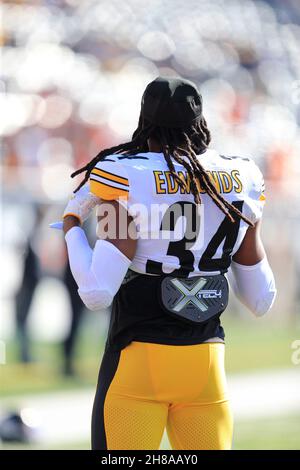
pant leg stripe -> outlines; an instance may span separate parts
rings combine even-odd
[[[105,430],[104,415],[104,405],[107,392],[117,370],[121,353],[121,351],[105,351],[100,368],[97,387],[94,402],[92,414],[92,450],[107,450],[107,442]]]

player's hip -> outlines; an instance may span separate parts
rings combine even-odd
[[[124,396],[142,400],[162,402],[170,404],[191,403],[200,403],[205,404],[222,402],[227,400],[227,388],[224,367],[225,344],[219,343],[206,343],[181,346],[134,341],[119,352],[105,351],[100,372],[99,381],[107,380],[104,372],[108,370],[111,377],[107,387],[107,396]]]

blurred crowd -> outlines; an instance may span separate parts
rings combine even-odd
[[[76,183],[70,179],[70,173],[96,154],[100,149],[128,139],[136,127],[142,93],[147,83],[159,75],[183,76],[197,83],[203,96],[205,116],[212,134],[212,146],[224,154],[250,156],[256,161],[264,173],[267,185],[266,236],[274,267],[290,295],[288,303],[284,295],[278,309],[284,304],[286,313],[295,314],[299,302],[297,276],[300,272],[299,233],[300,115],[300,6],[299,0],[125,0],[64,0],[22,1],[3,1],[1,8],[3,17],[0,38],[2,62],[0,81],[0,132],[2,140],[2,250],[6,263],[3,286],[4,314],[7,318],[15,311],[20,335],[25,341],[21,353],[24,360],[29,359],[26,347],[26,324],[32,294],[41,276],[52,275],[64,280],[70,293],[71,311],[70,331],[66,328],[65,349],[67,356],[78,322],[76,291],[71,285],[62,238],[55,234],[49,234],[48,223],[59,218],[64,204]],[[284,273],[280,273],[283,258],[289,260]],[[12,325],[4,327],[4,336],[14,329]]]

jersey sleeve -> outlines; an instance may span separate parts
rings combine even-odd
[[[265,185],[263,176],[260,170],[256,164],[251,159],[250,164],[250,168],[249,175],[250,177],[249,182],[248,197],[248,201],[247,201],[251,211],[250,218],[255,224],[262,216],[266,198],[265,193]]]
[[[128,173],[125,167],[117,160],[110,159],[98,162],[90,173],[89,184],[90,182],[90,191],[100,198],[107,201],[121,199],[128,199],[130,190],[129,183]]]

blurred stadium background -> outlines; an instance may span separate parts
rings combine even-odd
[[[224,154],[251,156],[258,164],[266,177],[267,199],[263,229],[263,236],[278,282],[278,299],[271,313],[261,320],[254,319],[233,299],[223,318],[227,334],[227,368],[236,423],[234,449],[300,449],[300,255],[299,251],[300,101],[300,4],[298,0],[184,0],[129,0],[122,2],[115,0],[68,0],[2,1],[0,102],[1,164],[1,287],[0,376],[1,382],[0,429],[3,449],[13,448],[76,449],[89,448],[90,408],[106,333],[109,312],[90,313],[82,309],[68,272],[62,234],[48,229],[48,223],[58,219],[75,183],[69,176],[72,170],[96,154],[99,149],[127,139],[136,127],[141,95],[146,84],[158,75],[180,75],[193,80],[200,86],[204,99],[205,113],[213,138],[212,146]],[[31,431],[25,435],[13,413],[21,411],[22,420]],[[18,430],[22,443],[9,442]],[[95,228],[91,225],[87,228],[93,241]],[[165,437],[161,447],[169,448]]]

